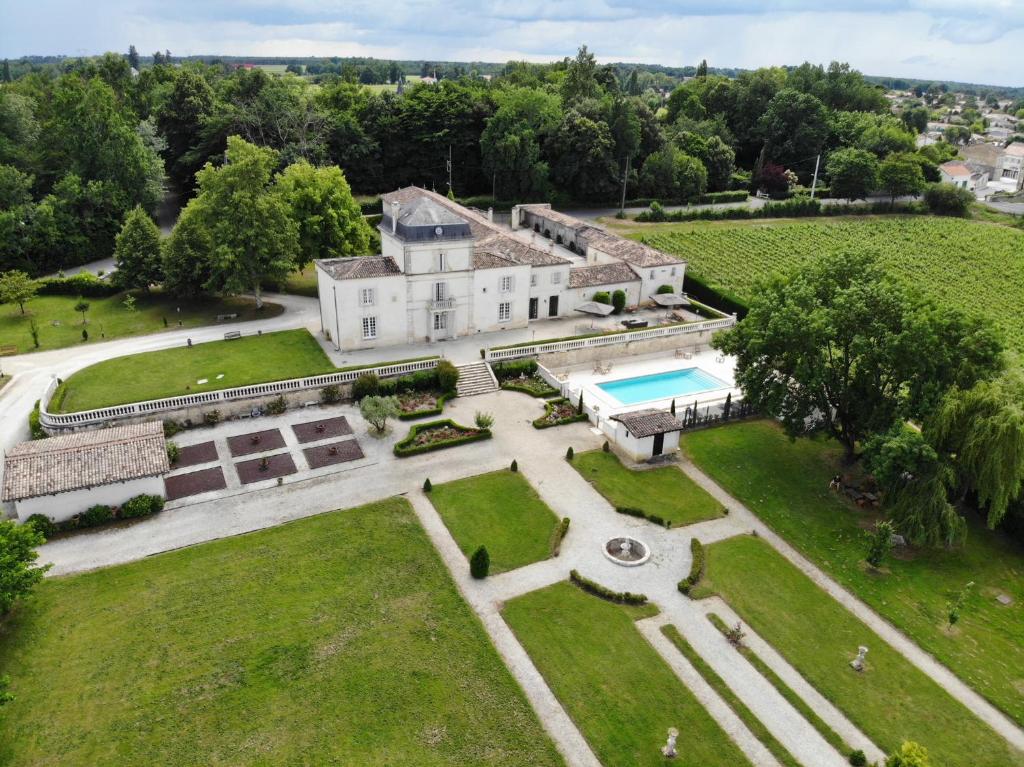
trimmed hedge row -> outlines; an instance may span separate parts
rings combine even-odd
[[[818,198],[812,199],[805,196],[796,196],[786,200],[769,202],[758,208],[743,207],[720,210],[707,209],[697,210],[683,210],[668,212],[660,211],[644,211],[636,216],[636,222],[680,222],[702,220],[740,220],[774,218],[800,218],[804,217],[895,214],[925,214],[929,212],[926,205],[919,203],[901,203],[894,205],[883,202],[860,205],[822,205]]]
[[[637,518],[641,518],[663,527],[667,528],[671,527],[671,523],[657,515],[649,513],[641,509],[630,507],[616,507],[616,512]]]
[[[704,282],[702,278],[694,274],[688,269],[684,278],[684,290],[691,299],[695,298],[705,304],[715,307],[728,314],[735,313],[739,319],[744,319],[750,308],[740,299],[732,294],[711,286]]]
[[[555,557],[559,556],[561,544],[569,528],[570,520],[567,516],[561,519],[552,532],[549,548],[550,556]]]
[[[568,399],[561,397],[556,399],[552,399],[545,402],[545,414],[532,422],[533,428],[542,429],[549,428],[566,424],[588,421],[589,417],[584,413],[576,413],[574,410],[574,415],[551,422],[545,420],[554,412],[556,406],[560,404],[572,404]]]
[[[28,417],[28,421],[31,437],[33,440],[46,438],[48,436],[41,425],[40,400],[36,400],[33,408]]]
[[[448,400],[457,396],[456,392],[447,392],[437,398],[437,407],[433,408],[410,412],[403,412],[398,416],[399,420],[413,420],[435,415],[440,415],[443,411],[445,405]]]
[[[26,524],[31,524],[48,539],[57,533],[68,532],[100,526],[114,521],[144,517],[160,512],[164,507],[165,501],[161,496],[142,494],[125,501],[119,508],[101,504],[92,506],[85,511],[66,520],[56,523],[44,514],[33,514],[26,520]]]
[[[691,538],[690,545],[692,558],[690,571],[689,575],[678,583],[678,590],[688,596],[692,588],[698,584],[703,577],[706,565],[706,557],[704,548],[701,542],[695,538]]]
[[[413,425],[405,438],[394,445],[393,452],[398,457],[406,457],[492,438],[492,433],[490,429],[476,429],[460,425],[449,419]],[[467,432],[464,436],[418,446],[413,444],[416,437],[420,432],[443,427],[449,427]]]
[[[62,295],[101,298],[115,295],[123,289],[86,272],[84,272],[71,276],[43,278],[36,282],[38,295]]]
[[[645,595],[626,592],[617,592],[609,589],[581,575],[577,570],[573,569],[570,573],[570,581],[582,590],[595,596],[617,604],[640,605],[646,604],[649,598]]]
[[[530,376],[536,373],[539,365],[535,359],[523,359],[494,363],[491,367],[497,380],[500,382],[510,378],[516,378],[522,375]]]
[[[548,398],[553,397],[559,394],[559,390],[552,387],[541,379],[536,379],[544,384],[544,388],[533,388],[524,385],[508,382],[504,382],[500,384],[500,388],[507,391],[512,391],[526,394],[536,398]]]

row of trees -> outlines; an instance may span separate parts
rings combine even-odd
[[[794,438],[821,428],[840,443],[850,464],[862,456],[883,489],[896,529],[915,544],[951,544],[963,535],[966,526],[954,504],[970,498],[984,514],[990,527],[1000,524],[1015,507],[1023,514],[1024,450],[1024,378],[1019,369],[1006,368],[1001,341],[988,322],[937,306],[888,276],[872,254],[848,253],[815,262],[788,275],[777,276],[759,286],[745,321],[715,339],[716,347],[737,357],[736,379],[748,403],[779,420]]]

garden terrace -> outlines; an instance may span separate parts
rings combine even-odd
[[[534,420],[532,425],[536,428],[540,429],[589,420],[587,414],[578,412],[577,406],[565,398],[551,399],[544,403],[545,409],[544,415]]]
[[[235,467],[242,485],[289,475],[296,473],[297,469],[290,453],[286,452],[235,463]]]
[[[468,557],[481,545],[485,546],[490,556],[490,573],[495,574],[548,558],[553,531],[559,520],[521,473],[503,470],[434,486],[428,496],[464,554]]]
[[[164,479],[165,490],[169,501],[213,491],[226,489],[226,481],[221,467],[217,466],[196,471],[173,475]]]
[[[490,643],[481,624],[460,597],[443,564],[405,501],[393,499],[342,512],[328,513],[251,534],[228,538],[77,576],[47,579],[5,623],[0,634],[0,673],[8,675],[18,704],[7,706],[0,721],[0,762],[7,764],[396,764],[432,767],[455,764],[554,767],[563,764],[522,693]],[[61,684],[51,683],[58,668]]]
[[[247,433],[227,438],[227,442],[230,454],[234,457],[238,457],[282,448],[286,445],[283,437],[278,429],[270,429],[265,431]]]
[[[413,425],[405,438],[394,445],[394,452],[399,458],[491,438],[490,430],[462,426],[449,419]]]
[[[339,416],[315,421],[306,422],[292,425],[292,429],[299,443],[305,443],[334,437],[351,435],[353,431],[345,416]]]
[[[304,449],[303,452],[310,469],[315,469],[361,459],[365,456],[356,439],[352,439]]]
[[[886,562],[882,574],[866,569],[864,533],[878,516],[876,511],[860,508],[828,489],[830,478],[843,471],[838,443],[821,439],[800,439],[792,443],[775,423],[755,421],[686,434],[681,446],[692,461],[787,541],[1020,724],[1024,722],[1024,707],[1018,687],[1024,662],[1024,615],[1017,606],[1024,600],[1024,585],[1019,577],[1022,547],[999,531],[989,531],[972,514],[967,517],[969,529],[965,542],[954,549],[914,549],[900,551]],[[970,580],[976,583],[954,634],[943,629],[948,604]],[[1013,606],[1005,606],[995,599],[1001,594],[1011,597]]]
[[[179,448],[177,459],[172,462],[171,466],[172,470],[184,468],[191,466],[214,461],[218,459],[218,454],[215,443],[211,441]]]

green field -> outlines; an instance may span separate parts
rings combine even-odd
[[[71,375],[59,388],[51,405],[57,412],[72,412],[178,395],[211,391],[256,383],[324,374],[335,369],[315,339],[304,329],[250,336],[231,341],[218,341],[144,353],[111,359],[85,368]],[[199,384],[200,379],[207,379],[207,383]]]
[[[558,519],[521,473],[504,470],[434,486],[428,496],[464,554],[468,557],[481,545],[486,546],[490,559],[490,572],[494,574],[514,569],[549,557],[551,536]]]
[[[24,765],[367,765],[502,765],[514,767],[563,763],[472,611],[462,601],[444,566],[405,500],[393,499],[352,510],[331,513],[78,576],[50,579],[0,629],[0,673],[9,674],[16,699],[0,715],[0,763],[13,767]]]
[[[942,305],[985,315],[1006,333],[1008,345],[1024,352],[1024,325],[1019,308],[1024,302],[1024,231],[1017,228],[958,219],[915,216],[858,218],[854,220],[792,220],[640,225],[629,226],[631,236],[688,261],[688,273],[743,300],[749,299],[756,281],[813,257],[852,248],[876,252],[894,276],[918,288]]]
[[[1024,765],[1024,753],[1015,751],[1003,739],[891,647],[762,540],[747,535],[714,543],[707,548],[707,573],[693,596],[720,595],[750,627],[782,654],[790,664],[883,750],[889,753],[907,739],[926,746],[935,764],[945,767],[1010,767]],[[869,647],[866,672],[858,673],[848,665],[860,644]]]
[[[551,688],[605,767],[663,767],[669,763],[697,767],[739,767],[750,763],[632,623],[636,611],[603,601],[563,582],[509,601],[502,613]],[[668,727],[678,727],[680,758],[674,762],[662,757],[658,749],[664,743]]]
[[[634,470],[625,467],[614,454],[596,450],[576,455],[571,465],[615,507],[637,508],[666,520],[674,527],[690,524],[723,516],[723,507],[675,467],[661,467],[652,469]]]
[[[882,575],[870,571],[863,561],[866,551],[864,533],[875,517],[827,490],[830,478],[840,469],[841,449],[834,442],[803,438],[792,443],[774,423],[757,421],[685,434],[682,447],[694,463],[808,557],[1015,720],[1024,725],[1024,612],[1019,608],[1024,599],[1024,551],[1004,535],[987,530],[972,515],[966,544],[954,550],[916,550],[888,559]],[[947,605],[970,580],[976,584],[954,632],[946,631]],[[999,594],[1011,595],[1014,605],[1004,606],[994,599]]]
[[[22,315],[17,305],[0,304],[0,346],[16,345],[19,353],[36,351],[30,332],[31,321],[35,319],[39,334],[39,351],[83,344],[82,329],[87,329],[90,342],[158,332],[179,327],[192,327],[215,324],[217,315],[239,313],[238,321],[273,318],[283,311],[279,305],[268,303],[258,312],[251,299],[242,297],[218,299],[210,297],[193,300],[181,300],[164,296],[157,292],[146,294],[140,291],[135,293],[136,301],[134,312],[123,304],[127,294],[103,298],[85,298],[91,306],[86,314],[87,324],[82,324],[83,316],[74,310],[79,298],[66,296],[38,296],[26,303],[26,314]]]

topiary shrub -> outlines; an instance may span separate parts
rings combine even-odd
[[[432,485],[431,480],[428,478],[424,481],[422,490],[427,493],[432,492]]]
[[[320,398],[322,403],[327,404],[335,404],[341,400],[341,392],[339,386],[332,384],[321,388],[320,391]]]
[[[456,390],[459,377],[459,371],[449,360],[441,360],[436,366],[435,371],[437,386],[444,392],[451,392]]]
[[[566,460],[571,462],[574,458],[574,450],[572,446],[569,446],[567,449],[565,457],[566,457]]]
[[[510,466],[510,471],[514,473],[518,473],[518,464],[516,459],[513,459]]]
[[[573,568],[570,572],[570,581],[582,590],[605,600],[620,604],[643,605],[647,603],[648,599],[646,595],[627,592],[615,592],[583,576]]]
[[[107,523],[113,519],[113,511],[111,507],[106,505],[93,505],[79,516],[79,527],[91,527]]]
[[[613,314],[620,314],[626,306],[627,297],[625,291],[618,289],[612,293],[612,298]]]
[[[550,556],[555,557],[559,555],[562,542],[569,528],[570,520],[568,517],[563,517],[553,530],[549,548],[550,552]]]
[[[863,751],[858,749],[850,753],[849,757],[849,761],[852,767],[866,767],[867,763],[867,758]]]
[[[606,304],[606,305],[611,304],[611,299],[610,294],[606,291],[599,291],[594,293],[592,300],[597,303]]]
[[[690,545],[692,558],[690,571],[689,575],[678,583],[678,590],[682,593],[688,595],[693,587],[697,585],[704,575],[706,563],[706,559],[704,547],[699,540],[695,538],[691,538]]]
[[[602,447],[603,452],[608,453],[610,452],[610,445],[609,441],[605,440]]]
[[[489,572],[490,561],[488,552],[484,546],[481,546],[475,550],[470,559],[470,573],[473,578],[478,579],[482,579],[486,578]]]
[[[378,377],[375,373],[369,372],[360,375],[353,384],[352,391],[352,397],[356,402],[367,396],[374,396],[378,394],[380,390],[380,381]]]
[[[57,526],[50,518],[45,515],[36,513],[30,516],[25,523],[33,526],[44,538],[49,539],[57,532]]]
[[[674,293],[673,287],[670,285],[664,284],[659,286],[656,292],[658,294],[670,294]]]

